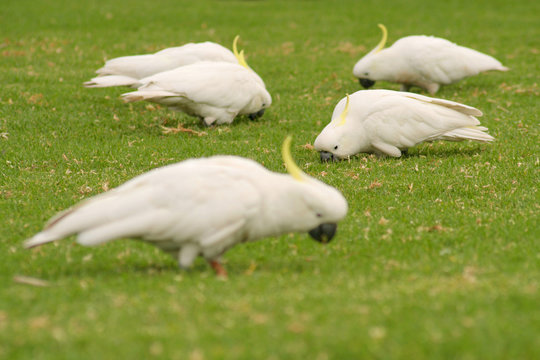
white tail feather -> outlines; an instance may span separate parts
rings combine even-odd
[[[482,126],[477,126],[473,127],[466,127],[453,130],[445,133],[438,137],[439,140],[456,141],[470,140],[480,142],[490,142],[496,139],[485,132],[489,129]]]
[[[153,223],[158,222],[162,213],[156,210],[152,216],[143,213],[139,213],[139,209],[144,208],[148,204],[153,192],[151,188],[142,189],[129,182],[121,186],[123,190],[119,192],[117,188],[88,199],[58,214],[49,220],[44,230],[25,242],[24,246],[28,248],[37,246],[73,235],[79,234],[78,242],[87,246],[96,245],[120,237],[138,236]],[[119,197],[123,198],[120,202]]]
[[[66,231],[66,229],[61,229],[60,232],[53,226],[63,220],[67,216],[71,214],[77,207],[75,207],[63,211],[59,213],[50,219],[47,223],[44,230],[24,242],[24,248],[30,248],[45,244],[53,241],[61,239],[72,234],[74,232]]]
[[[476,68],[477,72],[492,71],[490,70],[499,71],[508,71],[510,68],[504,67],[500,61],[491,56],[469,48],[465,48],[463,54],[467,62],[474,68]]]
[[[26,240],[24,243],[24,247],[26,248],[30,248],[45,244],[59,239],[61,238],[47,231],[42,231],[31,238]]]
[[[178,94],[162,90],[140,90],[142,91],[137,91],[126,93],[121,95],[125,102],[133,102],[145,100],[149,100],[161,98],[166,97],[178,96]]]
[[[92,88],[113,87],[118,86],[125,86],[138,87],[140,84],[138,80],[134,78],[128,76],[118,75],[109,75],[105,76],[100,76],[93,78],[89,81],[83,84],[85,87]]]

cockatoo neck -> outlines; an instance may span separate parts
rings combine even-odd
[[[250,68],[247,68],[247,70],[251,72],[254,77],[259,84],[260,85],[264,88],[266,88],[265,85],[265,84],[261,77],[254,71]]]
[[[391,48],[386,49],[382,50],[373,56],[371,68],[372,70],[371,79],[379,81],[396,81],[396,74],[402,74],[406,71],[407,67],[404,59]]]

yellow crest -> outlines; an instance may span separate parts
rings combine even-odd
[[[340,126],[344,125],[346,121],[346,117],[348,114],[349,109],[350,105],[350,99],[349,94],[346,94],[346,104],[344,109],[339,118],[340,120],[338,124],[335,126]]]
[[[290,149],[291,146],[292,136],[288,135],[284,141],[282,147],[282,157],[288,172],[293,178],[299,181],[304,181],[306,175],[302,171],[295,163],[292,157]]]
[[[387,31],[386,27],[382,24],[378,24],[378,26],[381,30],[382,32],[382,38],[378,45],[376,47],[374,51],[374,53],[376,53],[382,50],[384,47],[387,40]]]
[[[249,67],[245,59],[243,50],[239,53],[237,49],[237,42],[239,38],[239,35],[238,35],[234,38],[233,45],[233,52],[238,61],[240,65],[244,66],[244,67],[249,69]]]

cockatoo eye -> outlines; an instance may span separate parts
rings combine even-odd
[[[322,218],[322,214],[318,213],[315,215],[320,218],[321,216]]]
[[[369,72],[365,72],[364,75],[368,76],[369,74]]]
[[[334,150],[337,150],[338,149],[338,145],[337,144],[334,148]]]

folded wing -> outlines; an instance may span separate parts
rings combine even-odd
[[[225,239],[233,241],[242,236],[243,232],[248,232],[250,218],[257,215],[259,195],[244,175],[245,171],[221,165],[209,159],[188,161],[155,170],[137,177],[117,188],[89,199],[62,213],[52,219],[43,231],[26,241],[25,246],[29,248],[76,234],[78,243],[90,246],[124,237],[141,238],[167,251],[173,242],[177,248],[186,242],[220,246],[219,242]],[[230,231],[238,232],[236,237]]]
[[[450,84],[466,77],[473,76],[489,70],[508,71],[498,60],[490,56],[475,50],[455,44],[445,39],[425,36],[413,36],[417,41],[408,43],[408,49],[410,65],[420,73],[423,77],[440,84]]]
[[[482,132],[487,128],[477,126],[481,123],[474,117],[482,114],[479,110],[462,104],[440,99],[434,99],[411,93],[399,93],[394,96],[384,96],[374,103],[364,122],[365,131],[370,137],[371,142],[376,149],[391,156],[401,156],[401,149],[406,149],[424,141],[429,141],[441,139],[457,141],[468,139],[480,141],[490,141],[494,138]]]

